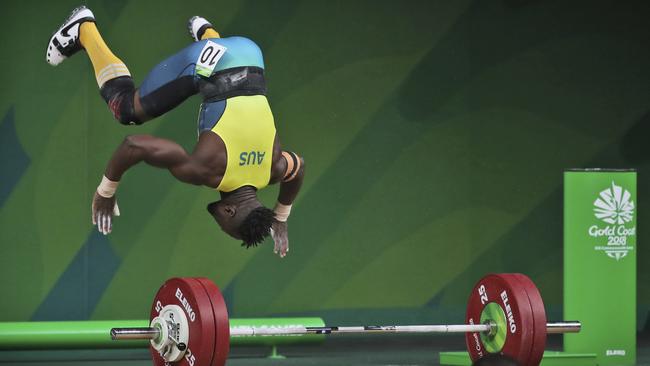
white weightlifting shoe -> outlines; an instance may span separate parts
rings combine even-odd
[[[188,24],[188,30],[190,34],[194,41],[200,41],[201,37],[207,28],[213,28],[212,24],[202,17],[198,16],[194,16],[189,19]]]
[[[60,27],[54,33],[50,39],[46,53],[46,61],[50,64],[54,66],[59,64],[82,48],[79,39],[79,32],[80,24],[87,21],[95,21],[92,11],[84,6],[80,6],[72,11],[70,15]]]

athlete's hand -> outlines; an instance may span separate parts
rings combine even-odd
[[[95,192],[92,204],[92,219],[93,225],[97,225],[98,231],[106,235],[112,231],[112,224],[113,216],[120,216],[119,208],[117,204],[115,196],[108,198],[102,196]]]
[[[281,258],[285,257],[289,249],[288,233],[287,222],[281,222],[274,219],[271,230],[271,234],[274,241],[274,253],[279,255]]]

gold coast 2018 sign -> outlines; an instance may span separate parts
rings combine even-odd
[[[602,238],[607,240],[604,246],[601,242],[593,248],[598,251],[603,251],[611,258],[619,260],[625,257],[634,247],[628,244],[628,238],[636,236],[636,228],[634,222],[634,218],[635,202],[630,191],[612,181],[611,186],[601,191],[593,204],[594,216],[602,222],[605,226],[595,224],[588,227],[588,234],[592,237],[598,239]]]
[[[565,171],[564,179],[564,316],[568,318],[579,318],[586,325],[579,335],[565,335],[564,343],[566,352],[596,353],[598,365],[635,365],[636,351],[636,258],[638,209],[636,187],[636,172],[631,170],[584,169]]]

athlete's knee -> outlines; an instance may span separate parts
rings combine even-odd
[[[141,124],[142,122],[136,114],[134,103],[135,88],[133,80],[130,76],[128,77],[120,77],[107,81],[102,87],[100,93],[106,102],[114,117],[117,120],[122,124],[126,125],[135,124]]]

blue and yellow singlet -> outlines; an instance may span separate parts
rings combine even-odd
[[[224,192],[229,192],[246,185],[261,189],[268,185],[270,179],[273,148],[276,130],[272,113],[266,96],[255,91],[250,92],[245,85],[236,89],[235,96],[215,101],[204,101],[201,106],[198,124],[199,133],[210,130],[218,135],[224,142],[227,153],[227,166],[221,182],[217,190]],[[208,39],[228,49],[218,63],[210,80],[221,79],[220,84],[236,83],[238,78],[252,77],[253,72],[263,75],[263,61],[261,52],[255,43],[243,37]],[[210,84],[203,89],[210,89]]]
[[[274,120],[266,96],[266,84],[264,76],[264,63],[261,50],[252,40],[242,37],[230,37],[226,38],[210,38],[195,42],[159,63],[144,80],[139,89],[140,100],[146,112],[151,116],[157,116],[173,108],[191,95],[200,93],[203,97],[198,120],[198,134],[208,130],[217,134],[224,141],[227,152],[227,166],[222,180],[217,189],[223,192],[229,192],[246,185],[250,185],[258,189],[265,187],[269,183],[275,131]]]

